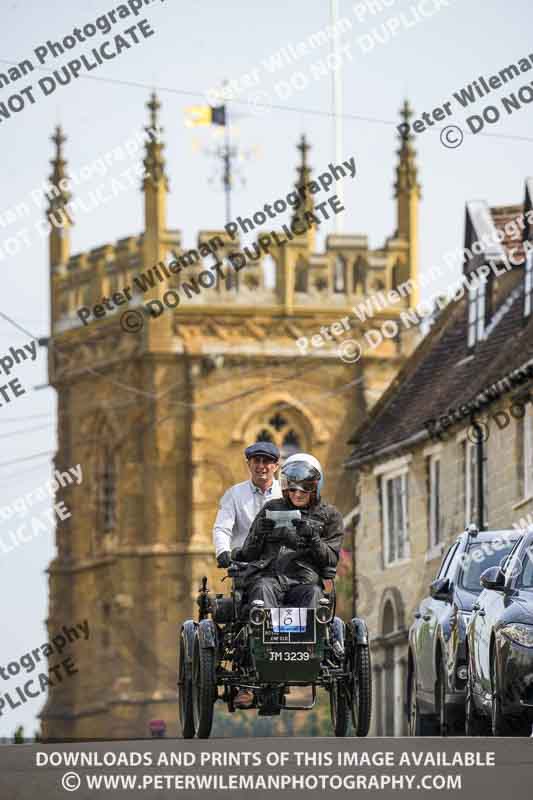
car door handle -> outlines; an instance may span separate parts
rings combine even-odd
[[[423,615],[423,620],[425,621],[429,621],[431,618],[431,614],[429,613],[427,613]]]

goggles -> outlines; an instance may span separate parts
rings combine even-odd
[[[299,491],[308,494],[312,493],[316,487],[315,485],[305,484],[288,483],[287,491],[292,492]]]

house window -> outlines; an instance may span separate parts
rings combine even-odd
[[[529,250],[526,257],[524,279],[524,316],[526,317],[531,314],[532,306],[533,280],[533,251]]]
[[[440,504],[441,464],[440,456],[432,455],[426,459],[427,468],[428,486],[428,513],[429,535],[429,550],[431,551],[439,547],[441,543]]]
[[[478,490],[478,457],[477,455],[478,445],[466,439],[461,442],[462,450],[462,465],[465,505],[465,527],[472,523],[478,524],[479,493]],[[482,455],[482,460],[483,492],[485,501],[484,506],[482,524],[480,527],[484,528],[488,521],[487,516],[487,475],[486,464],[484,455]]]
[[[342,255],[338,255],[336,258],[334,268],[334,292],[339,293],[345,292],[346,288],[346,262]]]
[[[528,405],[522,418],[517,419],[517,434],[518,454],[517,463],[518,471],[519,499],[532,497],[533,493],[533,410],[530,404]]]
[[[408,473],[404,472],[394,476],[383,476],[382,485],[383,526],[384,544],[384,560],[386,566],[409,557],[408,546]]]

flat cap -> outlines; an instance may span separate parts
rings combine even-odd
[[[263,455],[269,457],[275,461],[278,461],[280,457],[280,452],[276,445],[270,442],[264,441],[260,441],[251,445],[245,449],[244,453],[247,460],[255,456]]]

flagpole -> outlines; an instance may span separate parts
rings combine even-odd
[[[231,169],[231,148],[230,133],[229,110],[229,104],[227,98],[224,104],[225,114],[224,137],[223,166],[223,182],[225,193],[225,202],[226,226],[231,222],[231,182],[232,178]],[[228,80],[224,80],[222,86],[224,87],[228,84]]]
[[[342,60],[340,55],[338,23],[339,11],[339,0],[330,0],[330,18],[334,33],[331,42],[331,51],[334,56],[334,68],[332,72],[332,105],[333,131],[335,162],[338,164],[343,162],[342,98]],[[335,215],[335,231],[340,234],[343,230],[343,212]],[[335,186],[337,195],[343,206],[343,184],[338,180]]]
[[[224,163],[224,178],[223,178],[225,190],[226,226],[231,222],[231,151],[229,123],[228,105],[226,101],[225,112],[225,138]]]

